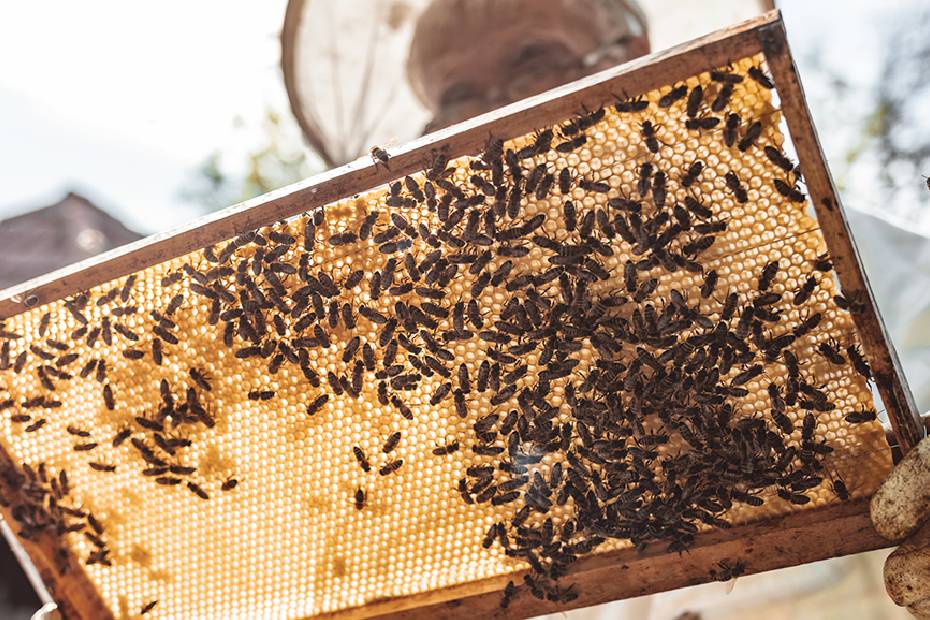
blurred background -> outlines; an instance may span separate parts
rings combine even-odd
[[[68,3],[38,1],[3,4],[0,15],[0,287],[5,287],[149,234],[166,231],[211,212],[365,155],[376,144],[389,149],[424,133],[649,52],[658,51],[774,8],[781,8],[818,131],[883,313],[922,411],[930,408],[930,197],[923,175],[930,174],[930,4],[920,0],[867,1],[667,0],[299,0],[164,2],[152,5],[102,0]],[[735,585],[711,584],[570,613],[571,618],[776,618],[907,618],[886,599],[880,577],[884,551],[741,578]],[[40,606],[8,550],[0,548],[0,618],[26,618]]]

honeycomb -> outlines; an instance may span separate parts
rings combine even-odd
[[[496,344],[515,299],[526,301],[526,285],[505,286],[522,275],[540,276],[559,264],[579,269],[571,249],[588,214],[639,197],[645,213],[699,200],[712,214],[691,214],[691,226],[725,224],[687,266],[644,263],[628,290],[629,265],[649,255],[619,235],[609,239],[596,222],[588,237],[602,235],[596,262],[607,274],[586,279],[596,312],[649,323],[678,300],[707,321],[680,327],[681,339],[715,330],[734,292],[733,329],[768,277],[776,317],[761,334],[744,334],[771,343],[818,314],[820,323],[786,345],[815,392],[786,407],[782,442],[813,464],[805,476],[732,486],[758,500],[713,496],[704,520],[687,515],[660,532],[607,532],[601,521],[573,552],[598,552],[659,539],[684,549],[695,531],[759,520],[841,501],[840,479],[853,499],[870,495],[891,464],[866,379],[847,350],[858,342],[853,321],[838,304],[823,237],[800,192],[797,171],[779,168],[762,147],[782,148],[784,140],[769,88],[748,74],[762,66],[761,58],[746,58],[723,70],[742,76],[719,115],[739,114],[740,125],[688,129],[687,122],[708,117],[726,82],[708,72],[643,95],[641,104],[605,102],[603,111],[566,119],[555,128],[551,148],[531,152],[546,137],[543,131],[504,142],[500,151],[524,152],[524,175],[544,163],[552,187],[518,194],[518,214],[497,230],[537,222],[539,227],[502,245],[525,248],[525,256],[481,256],[488,245],[478,241],[486,223],[466,216],[439,240],[423,232],[443,230],[442,205],[415,197],[431,176],[478,195],[473,175],[491,178],[477,154],[451,160],[447,177],[430,171],[168,262],[70,298],[24,311],[2,325],[0,443],[16,465],[3,476],[3,497],[30,497],[29,506],[6,503],[5,517],[25,537],[52,531],[96,589],[115,617],[175,618],[296,618],[360,607],[369,602],[505,575],[540,562],[535,590],[558,559],[540,552],[531,559],[499,544],[505,529],[511,538],[582,527],[591,495],[575,492],[527,515],[523,529],[507,526],[529,501],[529,487],[573,467],[563,447],[590,452],[594,426],[573,419],[572,405],[601,358],[632,365],[640,354],[633,344],[607,357],[590,335],[559,362],[570,370],[544,377],[543,346],[527,347],[501,366],[502,384],[518,386],[511,394],[478,389],[479,375],[510,345]],[[767,429],[756,438],[780,435],[768,384],[788,387],[792,376],[780,351],[754,377],[752,364],[732,361],[723,373],[730,428]],[[630,438],[615,444],[629,464],[631,448],[649,451],[653,485],[679,476],[687,493],[703,491],[711,482],[673,464],[690,447],[683,434],[711,421],[701,418],[648,444],[662,432],[661,413],[630,410]],[[535,430],[551,424],[557,445],[511,448],[500,430],[510,409],[523,411],[522,388],[535,389],[547,383],[552,408],[517,415]],[[546,300],[585,299],[576,287],[545,276],[533,282]],[[436,250],[459,261],[456,274],[431,273],[423,262]],[[474,334],[440,343],[446,359],[425,344],[424,331]],[[473,472],[490,465],[501,491],[479,498],[488,483]],[[371,289],[391,256],[397,265],[378,296]],[[570,575],[549,585],[548,595],[571,598]],[[655,173],[665,172],[665,208],[657,207]],[[611,392],[624,403],[634,402],[641,383]],[[691,232],[668,247],[699,243],[708,235]],[[584,134],[584,144],[562,150],[555,145]],[[309,285],[301,303],[279,298]],[[654,165],[649,184],[640,188],[644,162]],[[802,304],[799,292],[812,275],[816,285]],[[510,275],[487,283],[483,274],[500,274],[509,260]],[[734,173],[746,199],[739,201],[727,173]],[[688,102],[697,85],[704,89],[699,108]],[[577,222],[567,221],[564,202],[574,204]],[[705,450],[736,450],[736,442]],[[834,345],[842,363],[827,360]],[[686,180],[698,159],[704,168]],[[511,472],[498,468],[510,454]],[[528,483],[505,484],[526,475]]]

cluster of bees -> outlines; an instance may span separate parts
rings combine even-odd
[[[69,534],[80,533],[91,543],[92,549],[85,562],[90,565],[112,566],[109,547],[105,537],[104,526],[91,511],[81,506],[71,498],[71,487],[66,470],[60,469],[56,475],[43,462],[34,468],[24,463],[19,471],[13,468],[4,468],[0,474],[7,489],[15,490],[24,501],[13,506],[5,496],[0,496],[0,504],[11,509],[11,514],[18,528],[15,533],[27,540],[36,540],[47,534],[59,538]],[[60,545],[56,550],[55,560],[60,573],[66,573],[69,568],[66,549]]]
[[[70,336],[90,349],[120,341],[125,359],[163,362],[181,341],[174,315],[194,298],[210,307],[207,321],[234,359],[259,361],[272,376],[285,366],[297,367],[306,381],[306,416],[317,416],[336,399],[357,399],[370,392],[399,416],[412,421],[419,406],[444,407],[466,419],[479,398],[492,409],[475,421],[470,436],[452,437],[431,451],[438,458],[465,451],[469,459],[456,493],[467,504],[511,508],[511,517],[492,523],[482,543],[531,566],[524,582],[532,596],[568,602],[578,593],[561,582],[573,562],[614,538],[639,546],[666,540],[671,551],[687,551],[701,527],[729,528],[725,515],[735,505],[761,506],[772,493],[798,506],[811,501],[807,492],[829,481],[837,497],[849,498],[844,482],[823,463],[833,448],[815,437],[818,414],[837,407],[792,348],[821,327],[821,313],[811,312],[790,330],[781,327],[789,309],[805,307],[833,267],[825,254],[812,263],[797,290],[781,292],[772,284],[786,266],[775,260],[762,267],[749,294],[728,290],[701,257],[727,229],[727,222],[699,190],[706,163],[696,158],[675,178],[661,156],[662,131],[651,109],[684,115],[688,131],[714,134],[728,150],[758,149],[780,172],[773,189],[792,202],[805,202],[800,171],[776,146],[760,143],[766,118],[743,119],[727,105],[745,79],[772,89],[766,73],[754,66],[745,75],[725,67],[711,72],[711,87],[676,85],[656,102],[639,99],[616,100],[615,111],[639,123],[642,147],[631,192],[619,192],[607,181],[552,164],[582,148],[608,113],[603,107],[541,131],[519,149],[491,137],[480,156],[469,159],[466,178],[437,150],[422,174],[389,184],[385,210],[370,210],[352,227],[328,225],[324,208],[296,220],[256,230],[203,250],[202,260],[164,276],[160,285],[174,296],[165,308],[151,311],[151,333],[136,333],[119,319],[141,311],[132,301],[134,278],[96,297],[77,295],[64,305],[79,326]],[[115,449],[125,444],[139,456],[143,474],[159,485],[184,487],[199,498],[210,499],[196,468],[184,464],[192,429],[213,429],[212,378],[193,366],[183,386],[161,380],[160,399],[147,415],[135,416],[109,441]],[[79,362],[67,343],[46,338],[47,313],[32,344],[14,356],[11,347],[20,334],[0,332],[0,370],[24,371],[28,354],[37,356],[36,372],[48,395],[0,403],[29,433],[40,430],[46,411],[63,406],[53,396],[57,384],[78,375],[97,379],[106,408],[118,409],[120,393],[108,380],[106,356]],[[102,536],[91,517],[58,503],[67,493],[66,483],[26,469],[25,486],[35,505],[13,507],[26,535],[35,528],[76,528],[61,515],[73,517],[88,536]],[[356,444],[351,455],[364,474],[390,476],[405,466],[396,453],[402,432],[386,435],[378,460]],[[822,340],[816,349],[831,365],[851,365],[868,381],[872,372],[855,343]],[[337,271],[313,260],[318,244],[369,255],[370,262]],[[768,415],[741,416],[738,402],[757,381],[767,381]],[[702,285],[657,297],[663,274],[688,273]],[[749,201],[747,181],[731,170],[721,180],[737,205]],[[546,212],[528,213],[527,203],[560,198],[560,225],[554,233]],[[93,455],[98,444],[84,428],[68,427],[76,450]],[[249,401],[273,401],[278,394],[264,384],[241,387]],[[314,350],[339,351],[340,369],[315,367]],[[456,347],[476,342],[482,354],[474,365],[456,357]],[[91,302],[110,311],[93,326],[82,310]],[[873,409],[848,412],[850,424],[875,420]],[[368,492],[359,486],[350,499],[359,511],[365,510]],[[91,457],[90,468],[111,474],[117,466]],[[743,570],[737,561],[714,572],[727,578]],[[506,607],[519,590],[511,581],[500,604]],[[391,166],[388,153],[376,148],[376,165]],[[417,396],[427,382],[431,387],[424,403]],[[232,477],[220,485],[225,492],[238,484]],[[507,302],[489,311],[499,293]],[[464,295],[448,293],[463,281]]]

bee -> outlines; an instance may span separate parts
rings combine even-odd
[[[767,89],[773,89],[774,85],[769,76],[760,68],[756,66],[753,66],[748,69],[747,73],[750,78],[762,86]]]
[[[46,418],[41,418],[29,425],[24,428],[24,431],[28,433],[36,432],[44,426],[46,422]]]
[[[656,172],[653,178],[653,186],[652,190],[653,194],[653,200],[657,207],[664,208],[667,194],[666,183],[666,174],[661,170]]]
[[[713,293],[716,287],[719,277],[716,270],[711,270],[705,274],[702,286],[700,290],[700,294],[703,299],[708,299]]]
[[[793,299],[793,305],[800,305],[806,302],[811,296],[818,283],[816,277],[812,275],[809,275],[804,283],[798,288]]]
[[[208,500],[209,496],[204,489],[194,482],[189,481],[185,484],[189,490],[200,498],[204,500]]]
[[[312,401],[307,407],[306,411],[308,416],[313,416],[327,403],[329,399],[329,395],[324,393]]]
[[[507,583],[505,587],[502,598],[499,605],[501,609],[505,609],[509,607],[509,605],[516,593],[516,586],[512,580]]]
[[[843,296],[838,294],[833,297],[834,301],[837,305],[839,307],[844,310],[855,313],[863,312],[866,309],[863,303],[855,299],[854,295]]]
[[[778,260],[773,260],[765,265],[762,269],[762,273],[759,274],[759,282],[757,288],[761,291],[767,291],[772,286],[772,282],[775,280],[775,276],[778,272]]]
[[[364,472],[369,472],[371,468],[368,460],[364,452],[361,448],[357,446],[353,446],[353,452],[356,459]]]
[[[206,391],[211,391],[212,387],[210,383],[210,377],[195,367],[191,367],[189,370],[189,375],[200,388]]]
[[[450,381],[442,384],[435,390],[430,399],[430,404],[435,406],[441,402],[451,391],[452,387]]]
[[[93,470],[105,473],[112,473],[116,471],[116,466],[111,464],[106,464],[92,461],[87,463]]]
[[[269,400],[275,396],[275,391],[271,390],[250,390],[248,393],[249,400],[256,401],[265,401]]]
[[[795,329],[793,333],[796,338],[801,338],[809,333],[819,325],[822,317],[820,313],[815,313],[800,323]]]
[[[585,134],[581,134],[575,137],[557,144],[555,148],[556,151],[563,154],[570,153],[584,144],[585,144],[587,139]]]
[[[736,579],[742,575],[745,571],[745,564],[741,561],[736,561],[732,565],[722,561],[717,563],[718,570],[711,571],[712,576],[714,576],[717,581],[729,581],[732,579]]]
[[[810,497],[803,494],[793,493],[783,488],[779,488],[777,491],[777,495],[795,505],[803,505],[808,503],[812,500]]]
[[[185,299],[183,294],[178,293],[171,299],[165,311],[166,315],[172,315],[181,306]]]
[[[404,418],[409,420],[413,420],[413,416],[412,412],[409,408],[400,398],[393,394],[391,398],[391,403],[401,414]]]
[[[839,348],[837,345],[826,342],[821,342],[817,348],[818,352],[825,358],[832,363],[838,365],[846,364],[846,361],[839,352]]]
[[[702,219],[709,219],[713,214],[711,210],[697,201],[697,200],[690,196],[685,197],[685,206],[689,212]]]
[[[398,459],[393,461],[382,466],[379,470],[379,474],[382,476],[386,476],[391,474],[399,469],[403,464],[403,459]]]
[[[681,85],[674,87],[667,93],[661,97],[658,102],[658,106],[661,108],[667,108],[677,101],[678,101],[685,97],[688,93],[688,88],[686,84],[681,84]]]
[[[877,419],[877,412],[873,409],[866,409],[864,407],[856,411],[849,413],[845,417],[846,422],[855,424],[869,422],[873,421]]]
[[[786,414],[781,410],[773,408],[771,411],[772,418],[781,431],[786,435],[790,435],[793,431],[793,424]]]
[[[154,609],[158,602],[157,599],[149,602],[144,605],[141,609],[139,613],[143,615],[149,612]]]
[[[356,491],[354,497],[354,501],[356,509],[360,511],[365,507],[366,501],[366,493],[360,486]]]
[[[735,113],[729,113],[726,118],[724,132],[724,142],[730,148],[736,140],[738,134],[738,130],[741,123],[741,119],[739,115]]]
[[[85,438],[90,437],[90,433],[84,430],[75,427],[71,425],[68,425],[66,430],[68,434],[79,437]]]
[[[383,453],[389,453],[393,451],[397,446],[401,438],[401,431],[397,431],[389,435],[382,448]]]
[[[574,205],[572,201],[568,200],[563,205],[563,217],[566,231],[571,232],[576,230],[578,222]]]
[[[650,162],[645,162],[640,166],[639,175],[639,179],[637,185],[637,191],[641,197],[645,197],[649,190],[652,184],[651,181],[651,177],[654,170],[654,165]]]
[[[370,154],[376,169],[380,164],[388,170],[390,170],[389,164],[390,156],[386,150],[378,146],[373,146],[370,150]]]
[[[152,344],[152,353],[153,361],[158,365],[162,365],[163,359],[163,351],[161,341],[162,340],[158,338],[154,338]]]
[[[737,84],[743,81],[743,76],[737,73],[720,69],[715,69],[710,72],[711,80],[718,83],[727,84]],[[727,67],[731,69],[733,67]]]
[[[582,178],[578,186],[587,191],[597,193],[606,193],[610,191],[610,187],[609,183],[602,181],[592,181]]]
[[[103,388],[102,393],[105,405],[110,410],[115,410],[115,400],[111,386],[109,384],[105,384]],[[99,363],[98,366],[99,369]]]
[[[235,488],[238,484],[238,480],[233,477],[229,477],[222,483],[221,487],[221,491],[226,492],[231,490]]]
[[[133,431],[129,428],[125,428],[117,432],[114,436],[112,440],[112,447],[119,447],[125,440],[129,438]]]
[[[761,134],[762,124],[760,121],[754,121],[744,132],[743,137],[738,144],[738,149],[742,152],[744,152],[750,148],[757,140]]]
[[[688,96],[686,106],[686,110],[688,117],[692,118],[696,117],[700,108],[703,98],[703,87],[699,84],[692,89]]]
[[[742,385],[761,375],[764,369],[761,364],[756,364],[741,372],[731,379],[730,384],[737,386]]]
[[[648,149],[648,150],[654,154],[658,153],[659,148],[656,133],[656,129],[651,120],[645,120],[641,126],[641,130],[642,138]]]
[[[858,373],[868,381],[872,381],[872,371],[870,366],[862,354],[857,345],[848,345],[845,350],[849,359]]]
[[[453,394],[453,400],[456,413],[459,418],[466,418],[468,413],[466,399],[462,390],[457,388]]]
[[[614,104],[615,110],[619,113],[633,113],[645,111],[648,108],[649,104],[648,100],[645,100],[639,97],[622,100],[617,100]]]
[[[773,184],[778,193],[794,202],[803,203],[806,199],[805,194],[799,190],[798,190],[796,186],[791,185],[780,179],[774,179]]]
[[[682,178],[681,185],[687,188],[694,184],[701,173],[705,164],[700,160],[695,160],[689,167],[684,177]]]
[[[453,441],[445,445],[434,448],[431,452],[435,455],[440,456],[451,454],[458,451],[460,449],[460,445],[458,441]]]
[[[44,337],[47,332],[51,317],[51,312],[46,312],[41,318],[39,324],[38,333],[40,337]]]
[[[742,185],[738,176],[733,171],[728,171],[725,176],[726,185],[733,193],[736,199],[740,203],[746,203],[748,199],[747,191]]]
[[[716,113],[723,111],[726,107],[730,100],[734,91],[734,87],[732,83],[725,83],[718,91],[711,105],[711,110]]]
[[[712,129],[719,125],[720,121],[720,118],[715,116],[705,116],[703,117],[686,119],[685,125],[686,129],[693,130],[707,130]]]
[[[767,144],[763,149],[763,152],[770,161],[785,172],[790,173],[794,168],[794,163],[780,151],[776,148]]]

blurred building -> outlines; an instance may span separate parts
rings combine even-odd
[[[102,252],[139,239],[143,236],[129,229],[120,222],[80,195],[70,191],[63,199],[56,203],[0,222],[0,288],[6,288],[73,263],[92,257]]]

